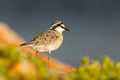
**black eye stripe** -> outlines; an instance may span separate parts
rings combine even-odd
[[[62,26],[60,27],[64,29],[64,26]]]
[[[51,28],[53,29],[51,30],[54,30],[58,27],[60,27],[64,29],[64,26],[61,26],[64,24],[62,23],[58,24],[57,24]]]
[[[64,23],[59,23],[61,24],[57,24],[57,26],[60,26]]]

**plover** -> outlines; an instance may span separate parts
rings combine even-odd
[[[39,52],[48,52],[48,65],[49,63],[49,62],[51,51],[53,51],[59,48],[61,45],[63,41],[63,36],[62,32],[65,31],[69,31],[69,29],[65,28],[65,26],[62,21],[58,20],[55,21],[51,24],[50,29],[44,31],[40,33],[30,41],[27,42],[20,45],[21,46],[27,46],[31,48],[36,51],[36,55],[38,55]]]

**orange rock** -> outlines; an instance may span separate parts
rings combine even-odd
[[[31,73],[34,77],[36,74],[36,70],[34,69],[36,69],[32,63],[30,61],[26,60],[22,60],[20,61],[15,63],[12,67],[8,72],[11,77],[15,77],[16,75],[17,74],[25,76],[31,75]]]

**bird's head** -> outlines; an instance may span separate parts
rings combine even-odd
[[[51,25],[50,29],[53,30],[55,30],[61,33],[64,31],[71,31],[69,29],[65,28],[65,26],[62,21],[58,20],[54,21]]]

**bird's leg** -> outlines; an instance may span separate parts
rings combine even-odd
[[[36,56],[38,56],[39,52],[40,51],[36,51]]]
[[[50,53],[48,53],[48,67],[50,67]]]

